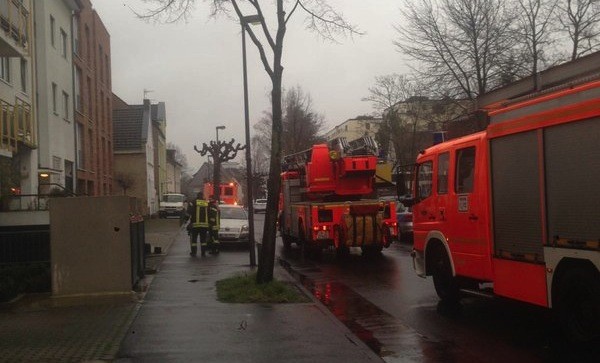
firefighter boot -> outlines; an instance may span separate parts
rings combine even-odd
[[[195,257],[197,253],[197,245],[195,241],[192,241],[191,237],[190,239],[190,256]]]

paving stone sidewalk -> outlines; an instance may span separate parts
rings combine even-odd
[[[53,298],[48,294],[27,295],[14,303],[0,305],[0,362],[68,362],[109,361],[114,359],[122,341],[141,306],[143,292],[120,295],[68,298]],[[146,225],[146,238],[152,245],[161,247],[163,254],[148,256],[149,266],[156,270],[177,234],[181,231],[177,221],[163,220],[147,220]],[[146,289],[152,276],[141,281],[142,290]]]

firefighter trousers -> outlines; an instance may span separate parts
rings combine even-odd
[[[205,256],[205,253],[208,248],[208,240],[207,235],[210,229],[207,228],[202,227],[198,228],[192,228],[190,238],[190,255],[194,256],[197,254],[198,240],[198,236],[200,240],[200,249],[201,255]]]
[[[211,228],[209,232],[209,247],[212,253],[219,253],[219,246],[220,246],[218,238],[218,230],[213,228]]]

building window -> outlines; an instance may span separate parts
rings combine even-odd
[[[62,160],[60,157],[54,156],[53,155],[52,168],[55,170],[61,170],[62,168]]]
[[[52,103],[53,111],[56,115],[57,113],[57,85],[54,83],[52,83]]]
[[[92,81],[90,77],[87,78],[87,82],[88,90],[87,88],[88,94],[88,117],[91,118],[92,118],[92,96],[93,98],[92,91]]]
[[[23,57],[20,61],[20,73],[21,87],[21,91],[25,93],[27,92],[27,62]]]
[[[51,45],[55,47],[55,20],[53,16],[50,16],[50,31]]]
[[[99,46],[98,53],[99,64],[100,74],[100,79],[103,83],[104,81],[104,75],[103,58],[103,48],[100,44]]]
[[[79,27],[78,29],[79,18],[74,16],[73,21],[73,46],[73,50],[75,54],[79,54]]]
[[[80,169],[84,169],[85,166],[84,161],[84,149],[83,142],[84,138],[83,125],[78,123],[77,124],[76,130],[77,150],[77,168]]]
[[[63,90],[63,111],[64,119],[68,121],[69,121],[69,95],[65,92]]]
[[[88,26],[86,24],[85,26],[85,32],[87,57],[88,61],[92,60],[91,59],[91,44],[90,31]]]
[[[0,78],[4,80],[5,81],[10,83],[10,59],[7,57],[4,57],[0,58]]]
[[[83,111],[82,110],[81,88],[81,71],[82,70],[77,67],[76,66],[75,75],[75,109],[79,112]]]
[[[61,40],[61,53],[64,58],[68,57],[67,56],[68,47],[67,40],[67,35],[65,31],[61,28],[60,30]]]

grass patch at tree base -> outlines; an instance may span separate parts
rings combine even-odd
[[[275,280],[265,284],[256,284],[256,273],[247,273],[234,276],[223,280],[217,281],[216,285],[217,291],[217,297],[219,301],[230,303],[299,303],[307,302],[311,301],[294,286]]]

